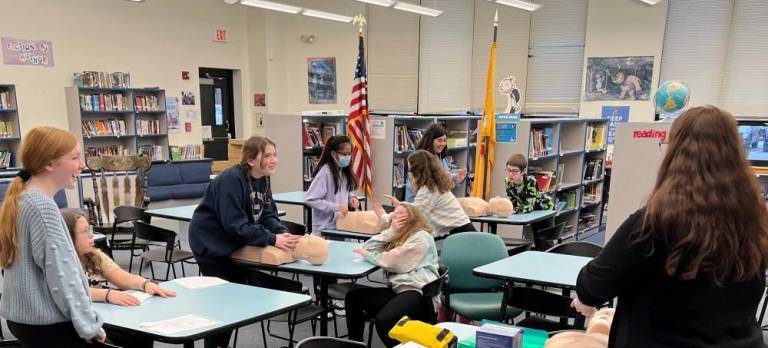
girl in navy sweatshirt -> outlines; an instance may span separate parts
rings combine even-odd
[[[189,242],[202,275],[218,277],[232,282],[245,283],[246,279],[245,272],[231,261],[230,255],[238,249],[246,245],[257,246],[273,246],[288,251],[295,247],[298,237],[290,235],[280,221],[270,187],[270,176],[276,172],[277,156],[275,144],[265,137],[255,136],[248,139],[243,146],[241,162],[225,170],[210,183],[202,200],[192,217],[189,229]],[[226,347],[229,341],[230,331],[205,340],[205,347]]]

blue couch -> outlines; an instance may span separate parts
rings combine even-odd
[[[68,206],[67,197],[64,190],[60,190],[54,197],[54,199],[59,208],[67,208]],[[11,184],[12,180],[6,180],[4,181],[0,181],[0,203],[4,198],[7,190]]]
[[[192,160],[153,162],[148,174],[148,188],[147,192],[151,202],[163,201],[173,199],[180,199],[201,198],[204,194],[210,181],[210,176],[212,172],[212,159],[203,159],[199,160]]]

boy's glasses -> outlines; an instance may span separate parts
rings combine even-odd
[[[508,174],[517,174],[521,173],[521,170],[516,168],[514,169],[505,168],[505,172]]]

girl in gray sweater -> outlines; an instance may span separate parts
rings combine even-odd
[[[65,223],[52,197],[61,189],[74,189],[77,184],[76,177],[84,168],[81,145],[71,133],[51,127],[39,127],[31,130],[25,137],[20,150],[23,168],[7,190],[0,212],[0,265],[5,271],[2,297],[0,301],[0,315],[7,319],[8,327],[21,343],[22,347],[88,347],[88,341],[106,341],[106,335],[102,329],[102,322],[91,306],[88,284],[79,262]]]

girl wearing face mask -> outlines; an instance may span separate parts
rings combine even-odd
[[[305,196],[306,204],[312,208],[312,233],[318,236],[323,229],[335,229],[337,217],[346,215],[350,208],[359,209],[360,201],[352,193],[357,187],[357,181],[349,166],[351,160],[352,144],[348,136],[333,136],[328,139],[313,174],[314,178]]]

